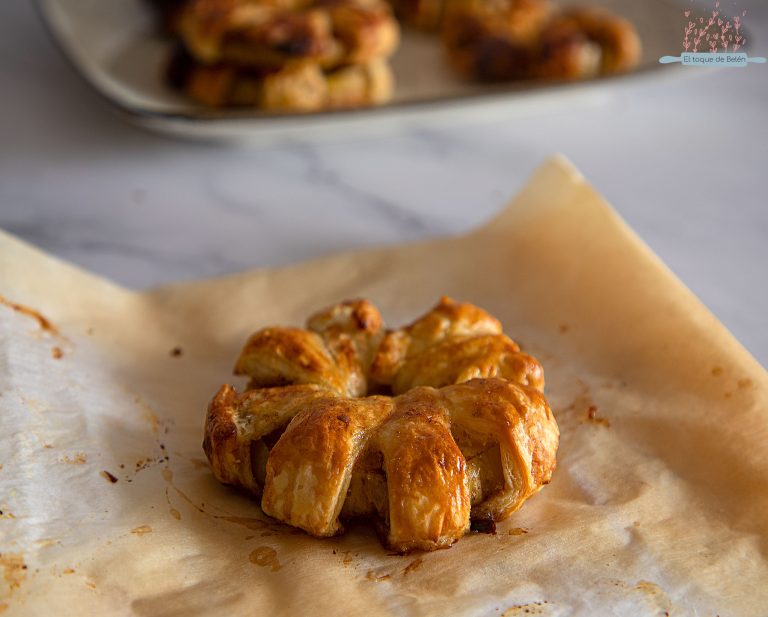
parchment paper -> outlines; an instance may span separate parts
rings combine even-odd
[[[0,415],[1,608],[13,615],[367,615],[768,615],[768,381],[765,371],[640,241],[569,164],[557,158],[546,164],[498,219],[470,236],[337,256],[296,266],[135,293],[76,269],[3,234],[0,238]],[[356,525],[343,537],[320,541],[266,519],[248,497],[218,484],[207,468],[200,445],[206,404],[221,383],[233,381],[231,366],[248,333],[268,324],[300,324],[310,312],[343,298],[368,297],[380,307],[389,325],[398,325],[421,314],[443,294],[479,304],[501,319],[507,332],[544,363],[549,398],[562,429],[555,480],[492,535],[471,534],[448,550],[402,557],[387,554],[367,524]]]

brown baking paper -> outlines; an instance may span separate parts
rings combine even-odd
[[[14,615],[377,615],[768,615],[768,382],[765,371],[642,243],[568,163],[558,158],[546,164],[498,219],[469,236],[336,256],[286,268],[256,271],[137,294],[76,269],[7,236],[0,237],[0,404],[2,411],[0,488],[2,567],[0,607]],[[404,556],[389,555],[367,524],[356,524],[342,537],[318,540],[264,518],[254,500],[213,480],[200,446],[206,404],[221,383],[236,382],[229,371],[248,333],[268,324],[301,324],[308,313],[341,299],[366,296],[380,307],[389,325],[400,325],[427,310],[443,294],[480,305],[501,319],[507,332],[544,363],[549,398],[563,432],[554,480],[493,534],[470,534],[448,550]]]

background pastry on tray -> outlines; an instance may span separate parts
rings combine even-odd
[[[548,0],[389,0],[241,0],[155,0],[164,29],[180,42],[167,74],[170,84],[199,102],[210,107],[247,106],[274,111],[312,111],[382,104],[391,99],[395,86],[388,59],[398,48],[400,33],[396,16],[404,25],[435,33],[436,45],[441,41],[449,63],[463,79],[481,82],[503,82],[534,79],[583,79],[633,70],[640,60],[641,45],[633,24],[608,12],[593,8],[558,9]]]

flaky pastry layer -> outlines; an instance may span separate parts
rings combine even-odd
[[[345,519],[373,517],[384,543],[395,551],[431,550],[448,546],[468,531],[471,521],[503,521],[552,478],[559,436],[557,424],[544,396],[542,366],[503,334],[499,321],[477,307],[443,298],[435,308],[407,327],[386,331],[376,307],[364,300],[341,303],[311,316],[307,329],[276,327],[262,329],[249,338],[236,364],[235,373],[250,377],[249,389],[242,393],[223,385],[209,406],[205,427],[204,450],[219,481],[243,488],[260,499],[264,513],[321,538],[342,532]]]

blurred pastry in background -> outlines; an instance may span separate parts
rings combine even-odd
[[[314,111],[375,105],[390,101],[395,85],[388,59],[398,47],[400,34],[398,22],[437,34],[451,65],[462,78],[479,82],[503,82],[538,79],[579,80],[631,71],[640,62],[641,42],[632,23],[607,11],[595,7],[559,9],[548,0],[388,0],[258,0],[151,0],[158,10],[163,28],[177,38],[180,46],[169,66],[168,79],[172,85],[200,103],[212,107],[247,106],[273,111]]]
[[[635,29],[629,22],[604,10],[592,8],[577,8],[561,11],[555,10],[547,0],[449,0],[441,27],[443,41],[452,65],[461,75],[474,80],[492,82],[544,78],[566,80],[591,78],[629,71],[640,62],[641,44]]]
[[[321,0],[299,2],[295,0],[187,0],[183,6],[163,0],[163,21],[179,39],[180,45],[170,64],[168,78],[171,84],[202,104],[212,107],[250,106],[272,111],[308,111],[365,106],[389,101],[393,88],[392,76],[387,60],[397,47],[399,40],[399,27],[388,4],[381,0]]]
[[[271,111],[313,111],[361,107],[383,103],[390,99],[393,88],[392,74],[388,63],[382,59],[364,63],[325,69],[315,63],[301,63],[272,68],[258,68],[224,63],[206,64],[197,61],[183,48],[179,48],[170,63],[168,77],[170,84],[195,100],[210,107],[248,106]]]

